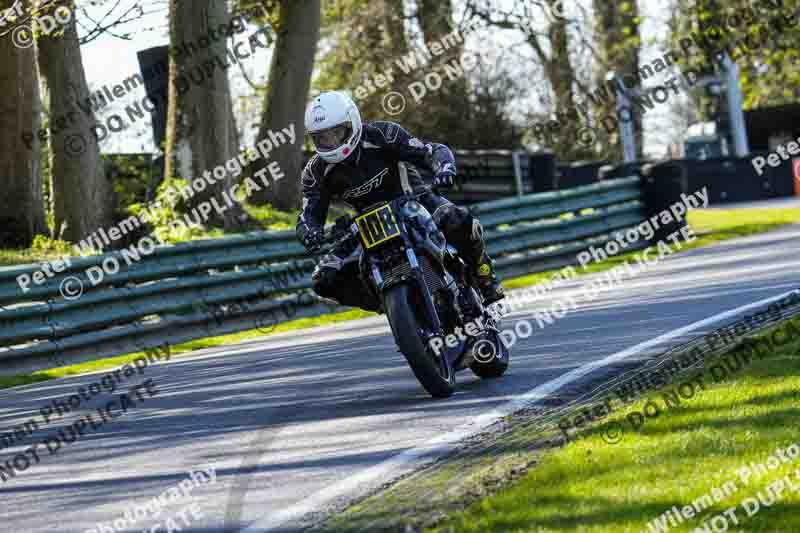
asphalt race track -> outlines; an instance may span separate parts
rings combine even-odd
[[[124,386],[151,379],[157,393],[123,414],[52,454],[40,446],[40,461],[0,484],[4,532],[167,531],[166,519],[172,516],[182,531],[231,531],[294,530],[303,513],[323,511],[414,465],[424,454],[413,451],[456,430],[469,432],[470,422],[579,367],[729,310],[800,288],[800,224],[757,236],[735,240],[674,256],[513,346],[511,369],[503,379],[483,383],[467,371],[459,374],[459,391],[449,400],[432,400],[419,386],[393,342],[384,317],[284,335],[227,348],[209,349],[200,355],[152,366]],[[102,376],[92,374],[0,391],[0,434],[32,418],[53,399],[68,396]],[[159,515],[119,521],[123,529],[107,529],[117,519],[188,479],[188,470],[214,466],[214,475]],[[20,444],[0,450],[0,465],[82,414],[74,412],[24,438]],[[105,392],[80,406],[93,413],[110,400]],[[513,324],[513,318],[531,316],[531,309],[514,313],[504,324]],[[189,504],[200,514],[186,513]],[[567,286],[550,296],[569,291]]]

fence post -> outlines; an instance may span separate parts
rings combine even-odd
[[[522,177],[522,172],[520,158],[521,151],[512,151],[512,157],[514,169],[515,179],[516,192],[518,197],[524,195],[524,191]]]
[[[673,204],[683,202],[682,195],[688,193],[688,174],[684,165],[672,162],[653,165],[645,165],[642,169],[642,198],[645,205],[645,211],[648,219],[659,215],[670,208]],[[664,241],[670,234],[680,230],[687,225],[685,214],[681,220],[675,220],[665,225],[659,220],[652,242]]]
[[[557,169],[555,156],[551,153],[547,152],[540,152],[529,155],[529,163],[528,174],[533,193],[552,191],[556,188],[556,173]]]

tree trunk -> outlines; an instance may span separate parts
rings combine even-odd
[[[3,193],[0,197],[0,246],[28,247],[36,234],[47,234],[43,201],[43,191],[39,160],[41,146],[36,135],[27,144],[23,140],[23,134],[39,131],[40,123],[39,114],[41,106],[34,49],[16,47],[10,34],[0,39],[0,114],[3,118],[4,127],[0,131],[0,189]],[[0,0],[0,10],[9,9],[14,0]]]
[[[451,2],[446,0],[418,0],[418,6],[417,19],[421,27],[424,39],[426,43],[433,43],[439,41],[446,35],[450,34],[454,31],[453,22],[453,12]],[[456,57],[460,56],[463,49],[463,43],[454,43],[454,45],[449,53]]]
[[[74,119],[72,127],[56,129],[50,136],[52,187],[51,191],[54,199],[54,236],[75,242],[112,223],[115,208],[113,189],[105,174],[97,141],[92,132],[95,118],[91,110],[87,112],[79,111],[75,103],[84,101],[89,95],[74,18],[63,27],[63,35],[58,31],[38,37],[39,65],[41,74],[46,84],[50,112],[53,117],[61,117],[70,111],[75,111],[70,118]],[[76,8],[71,0],[57,0],[50,5],[51,10],[64,5],[74,13]]]
[[[254,195],[256,203],[271,203],[276,209],[293,209],[300,205],[300,176],[302,169],[302,150],[304,135],[304,116],[320,31],[321,15],[321,0],[280,0],[280,24],[270,72],[268,90],[265,96],[263,115],[257,138],[258,142],[270,138],[270,132],[278,132],[294,124],[295,141],[292,145],[289,140],[281,147],[272,151],[272,160],[278,163],[285,178],[273,182],[272,186]],[[255,171],[263,168],[265,162],[259,161]]]
[[[226,45],[226,39],[215,40],[208,37],[222,24],[227,24],[230,19],[226,3],[218,0],[170,0],[170,39],[173,47],[184,42],[195,46],[191,53],[170,53],[169,92],[165,154],[165,177],[180,178],[196,183],[195,193],[188,202],[188,211],[216,197],[221,213],[214,209],[203,222],[208,225],[233,229],[240,229],[247,219],[246,213],[238,203],[228,208],[221,194],[239,181],[230,171],[223,179],[214,178],[213,186],[203,179],[203,174],[235,158],[238,154],[238,138],[232,111],[231,96],[228,79],[228,70],[231,64]]]
[[[545,70],[556,97],[556,113],[574,108],[574,89],[575,71],[570,61],[567,21],[561,17],[551,22],[548,28],[548,40],[552,53],[545,63]],[[570,134],[569,138],[574,138]],[[551,2],[551,6],[555,5]]]
[[[575,106],[575,88],[577,75],[573,59],[570,55],[571,42],[574,38],[569,30],[570,21],[566,18],[546,16],[546,13],[559,12],[561,5],[560,0],[547,0],[540,6],[542,18],[548,20],[546,35],[541,37],[539,32],[529,28],[525,31],[527,40],[543,69],[545,77],[555,98],[552,112],[558,118],[559,129],[551,143],[551,148],[564,160],[584,159],[591,154],[589,148],[576,142],[581,125]],[[570,118],[565,120],[565,116]]]
[[[391,51],[393,57],[399,57],[408,53],[408,42],[406,34],[405,22],[404,1],[389,0],[389,1],[384,0],[380,7],[382,15],[384,30],[384,38],[383,42],[387,45],[386,48]]]

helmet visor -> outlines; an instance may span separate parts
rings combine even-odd
[[[310,135],[315,146],[318,151],[327,152],[335,150],[342,146],[351,135],[352,129],[348,123],[339,125],[332,128],[311,133]]]

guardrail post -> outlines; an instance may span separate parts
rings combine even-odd
[[[554,154],[547,152],[541,152],[529,155],[529,166],[528,173],[533,193],[537,193],[551,191],[555,189],[556,160]]]
[[[522,152],[518,151],[513,151],[512,156],[515,178],[515,183],[517,196],[523,196],[524,192],[522,177],[522,171],[521,167],[520,156]]]
[[[645,165],[642,169],[642,198],[645,205],[645,211],[648,218],[659,216],[672,205],[683,201],[682,194],[688,194],[688,180],[686,168],[681,164],[670,162],[653,165]],[[685,214],[681,221],[674,221],[668,224],[663,224],[659,220],[659,226],[655,233],[653,242],[663,241],[671,234],[681,229],[687,225]]]

